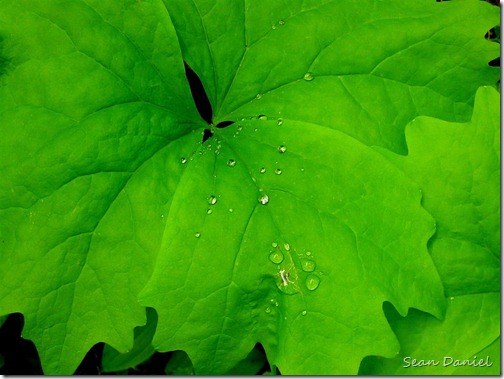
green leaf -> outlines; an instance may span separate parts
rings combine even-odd
[[[2,53],[10,62],[8,75],[2,77],[0,89],[0,124],[3,137],[0,143],[0,171],[1,255],[0,278],[2,291],[0,313],[22,312],[25,316],[24,337],[36,342],[45,374],[71,374],[91,346],[101,340],[121,351],[131,350],[133,344],[133,327],[145,324],[145,309],[137,303],[136,296],[150,275],[165,223],[161,216],[169,207],[173,187],[183,170],[173,158],[192,151],[196,138],[188,133],[200,124],[184,75],[182,60],[173,27],[161,2],[3,1],[0,5],[0,32],[4,37]]]
[[[476,96],[475,109],[471,122],[466,124],[456,124],[428,118],[418,118],[406,128],[409,151],[407,158],[382,151],[420,185],[424,192],[423,205],[437,220],[437,232],[431,243],[432,256],[444,283],[449,302],[445,321],[439,321],[424,313],[414,312],[403,319],[398,318],[391,324],[401,343],[401,355],[393,360],[371,359],[363,365],[360,373],[367,374],[437,375],[444,374],[498,374],[500,369],[500,349],[494,346],[488,354],[490,362],[497,362],[491,367],[481,367],[442,365],[446,356],[460,361],[486,358],[481,351],[500,336],[500,189],[500,148],[499,95],[494,89],[486,87],[479,90]],[[422,367],[408,366],[403,357],[424,361],[433,360],[441,364]]]
[[[109,345],[105,345],[102,358],[102,371],[105,372],[121,371],[133,368],[149,359],[155,352],[155,351],[151,344],[157,325],[157,313],[151,308],[147,308],[147,321],[146,326],[136,327],[134,333],[134,345],[132,350],[124,354],[122,354]]]
[[[184,350],[189,354],[197,373],[218,373],[230,369],[259,342],[265,347],[270,363],[277,365],[283,373],[351,373],[357,370],[361,358],[371,352],[391,356],[397,352],[398,347],[383,315],[381,304],[389,299],[404,315],[411,306],[441,316],[443,311],[442,288],[426,248],[427,241],[434,231],[433,219],[420,207],[420,192],[403,175],[372,149],[337,131],[310,124],[286,120],[280,128],[275,120],[256,119],[218,131],[208,144],[214,146],[211,150],[205,148],[189,163],[173,200],[161,250],[152,278],[140,296],[144,304],[155,308],[160,316],[153,344],[159,351]],[[319,286],[313,291],[313,280],[320,280]],[[214,153],[215,145],[220,145],[219,154]],[[336,337],[327,339],[328,330]],[[237,164],[228,166],[230,158]],[[350,349],[346,341],[353,341]]]
[[[22,312],[26,319],[22,336],[35,342],[46,374],[71,374],[90,347],[101,340],[123,354],[134,347],[134,328],[146,323],[145,306],[153,306],[159,316],[154,345],[159,351],[187,350],[196,373],[225,373],[240,363],[258,342],[263,344],[271,367],[285,374],[355,374],[364,355],[394,356],[400,348],[381,307],[388,300],[404,317],[411,306],[440,318],[445,309],[442,284],[426,247],[434,231],[434,219],[421,207],[419,185],[369,146],[376,145],[405,154],[404,125],[418,115],[429,115],[451,121],[468,121],[477,87],[496,83],[500,73],[486,63],[498,55],[498,46],[483,39],[485,32],[498,23],[498,10],[480,1],[359,2],[318,0],[281,2],[130,0],[107,2],[95,0],[0,1],[0,289],[0,314]],[[213,125],[205,124],[196,111],[184,73],[184,59],[200,75],[213,105]],[[223,130],[213,127],[223,120],[236,122]],[[210,129],[214,136],[202,144],[202,130]],[[494,230],[484,239],[494,245]],[[454,282],[454,290],[468,287]]]
[[[489,61],[499,56],[499,46],[482,38],[487,31],[499,23],[499,9],[477,1],[436,2],[431,0],[408,2],[397,0],[383,2],[343,0],[244,1],[164,0],[177,30],[184,57],[201,77],[213,106],[215,121],[235,120],[260,114],[305,121],[342,131],[367,144],[382,146],[399,153],[406,153],[403,127],[417,115],[427,115],[453,121],[466,121],[470,118],[475,90],[482,85],[494,85],[499,78],[499,71],[488,66]]]

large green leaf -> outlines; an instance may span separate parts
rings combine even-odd
[[[391,323],[401,343],[401,356],[392,360],[376,359],[366,363],[362,372],[368,374],[386,374],[397,373],[402,375],[421,374],[500,374],[500,351],[498,346],[487,353],[491,367],[454,366],[448,357],[458,360],[487,359],[480,352],[500,337],[500,190],[500,148],[499,95],[493,88],[481,88],[477,93],[474,114],[470,123],[466,124],[449,123],[429,118],[418,118],[406,128],[409,151],[407,158],[383,152],[423,188],[423,205],[435,216],[437,223],[437,232],[430,245],[432,255],[443,281],[449,302],[445,321],[440,321],[422,312],[413,312],[405,318],[397,318]],[[402,360],[407,356],[417,359],[440,361],[438,365],[412,367]]]
[[[318,0],[265,1],[197,0],[189,3],[184,0],[164,0],[177,30],[185,59],[201,75],[213,106],[216,121],[261,115],[306,121],[342,131],[367,144],[383,146],[400,153],[405,153],[404,126],[417,115],[427,115],[454,121],[466,121],[470,118],[475,91],[482,84],[494,84],[498,79],[498,71],[488,66],[486,62],[499,56],[498,45],[489,43],[482,38],[489,29],[499,23],[497,8],[476,1],[436,2],[432,0],[406,2],[399,0],[386,1]]]
[[[394,356],[400,348],[381,307],[388,300],[404,317],[411,306],[441,318],[445,308],[442,284],[426,247],[434,231],[434,219],[421,207],[419,186],[368,144],[405,153],[404,125],[418,115],[429,115],[453,121],[468,120],[477,86],[495,83],[499,72],[486,63],[498,55],[498,46],[482,39],[486,30],[498,23],[498,11],[483,2],[388,1],[384,2],[319,1],[196,1],[128,0],[106,2],[95,0],[0,0],[0,256],[0,314],[22,312],[25,317],[24,337],[35,341],[46,374],[71,374],[90,347],[101,340],[123,353],[133,348],[133,328],[145,324],[145,306],[154,306],[159,318],[154,344],[160,350],[187,350],[196,373],[225,373],[245,358],[257,342],[263,343],[271,366],[285,373],[357,373],[361,358],[368,355]],[[196,110],[184,74],[183,59],[201,76],[214,110],[213,124],[231,119],[237,123],[223,130],[203,123]],[[215,134],[203,144],[200,138],[205,126]]]

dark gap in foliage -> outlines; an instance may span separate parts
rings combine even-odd
[[[76,370],[74,375],[102,375],[101,369],[101,365],[104,346],[104,343],[101,342],[94,345],[88,352]]]
[[[21,338],[21,334],[24,324],[24,319],[21,313],[12,313],[7,319],[0,329],[0,353],[4,359],[4,364],[0,369],[0,375],[43,375],[42,369],[39,356],[34,344],[31,341]]]
[[[174,352],[159,353],[161,352],[155,352],[147,361],[139,365],[135,368],[128,369],[128,375],[165,375],[165,369],[171,356]]]
[[[209,129],[205,129],[203,133],[203,137],[202,141],[203,143],[210,138],[213,134],[213,132]]]
[[[500,65],[500,57],[494,59],[489,62],[488,63],[489,66],[494,67],[499,67]]]
[[[186,62],[184,62],[185,72],[190,88],[193,98],[194,102],[199,113],[203,120],[210,124],[212,123],[212,110],[210,102],[203,85],[199,77],[189,66]]]
[[[224,128],[234,124],[234,122],[232,121],[223,121],[216,125],[217,128]]]

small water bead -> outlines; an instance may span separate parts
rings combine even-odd
[[[277,125],[280,126],[283,124],[283,121],[280,117],[277,122]]]
[[[272,29],[275,30],[276,29],[276,25],[272,25]]]
[[[237,129],[238,132],[242,130],[242,126],[240,124],[239,126],[238,124]]]
[[[280,25],[285,25],[285,21],[283,20],[279,20],[278,23]]]
[[[315,270],[316,264],[313,260],[305,259],[301,259],[301,264],[303,271],[308,272],[312,272]]]
[[[308,250],[305,254],[307,255],[305,256],[310,256],[313,254],[309,251]]]
[[[313,274],[311,274],[307,276],[306,281],[305,283],[308,290],[313,291],[317,289],[320,283],[320,278],[317,276]]]
[[[207,212],[208,215],[212,214],[213,210],[212,212],[212,209],[208,209]]]
[[[283,154],[284,153],[288,150],[287,149],[284,145],[280,145],[278,148],[278,152]]]
[[[307,312],[308,311],[304,310],[300,313],[304,316],[308,315],[307,314]]]
[[[258,199],[258,200],[262,205],[264,205],[268,204],[269,200],[269,196],[265,194],[261,195]]]
[[[232,159],[229,159],[227,163],[228,166],[231,167],[235,167],[236,165],[236,161]]]
[[[217,202],[217,197],[213,195],[211,195],[210,197],[209,195],[208,202],[211,205],[215,205]]]
[[[280,175],[282,174],[282,170],[279,168],[278,167],[275,171],[275,174]]]
[[[215,150],[215,154],[217,155],[220,154],[220,150]]]
[[[304,75],[303,79],[307,81],[310,81],[314,79],[314,77],[312,73],[308,72]]]
[[[258,116],[258,119],[262,121],[264,121],[268,119],[269,118],[265,115],[262,114]]]
[[[182,164],[186,164],[187,162],[187,158],[183,157],[181,157],[180,161]]]
[[[278,301],[275,301],[275,306],[278,307],[279,307],[279,305]]]
[[[258,100],[262,98],[262,94],[257,94],[255,98]]]
[[[273,241],[272,246],[273,248],[277,248],[278,247],[278,243],[274,242]]]
[[[284,246],[285,250],[288,251],[290,250],[290,244],[289,243],[285,243]]]
[[[262,174],[264,174],[266,172],[266,168],[263,167],[258,171]]]
[[[232,213],[233,211],[232,207],[231,209],[230,207],[229,212]]]
[[[265,311],[267,314],[271,313],[271,311],[270,307],[266,307]]]
[[[198,232],[196,232],[195,235],[196,238],[198,238],[202,235]]]
[[[283,254],[279,251],[274,251],[276,252],[272,252],[269,256],[269,258],[272,263],[279,264],[284,260],[284,258]]]

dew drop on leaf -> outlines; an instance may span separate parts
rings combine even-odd
[[[280,25],[284,25],[285,23],[285,21],[283,20],[279,20],[278,24]]]
[[[270,312],[271,314],[271,310],[270,307],[266,307],[265,312],[269,314]]]
[[[285,250],[288,251],[290,250],[290,244],[289,243],[285,243],[284,246]]]
[[[227,163],[228,166],[231,167],[235,167],[236,165],[236,161],[232,159],[229,159]]]
[[[308,311],[304,310],[300,313],[304,316],[308,315],[307,314],[307,312]]]
[[[307,81],[310,81],[314,79],[314,77],[312,73],[308,72],[304,75],[303,79]]]
[[[282,170],[279,168],[278,167],[275,171],[275,174],[280,175],[282,174]]]
[[[284,260],[284,258],[283,254],[279,251],[274,251],[276,252],[272,252],[269,256],[269,258],[272,263],[279,264]]]
[[[277,125],[280,126],[283,124],[283,121],[280,117],[277,122]]]
[[[278,247],[278,243],[274,242],[273,241],[272,246],[273,248],[277,248]]]
[[[301,264],[303,271],[308,272],[313,272],[316,266],[315,262],[313,260],[305,259],[301,259]]]
[[[182,164],[186,164],[187,162],[187,158],[183,157],[181,157],[180,161]]]
[[[213,212],[212,209],[208,209],[207,212],[208,216],[209,215]]]
[[[262,174],[264,174],[266,172],[266,168],[263,167],[258,171]]]
[[[306,278],[306,282],[305,283],[308,290],[313,291],[317,289],[320,283],[320,278],[317,276],[313,274],[311,274]]]
[[[307,251],[306,254],[306,256],[310,256],[313,254],[309,251]]]
[[[264,205],[268,204],[269,200],[269,196],[265,194],[261,195],[258,199],[258,200],[262,205]]]
[[[198,238],[202,235],[198,232],[196,232],[195,235],[196,238]]]
[[[268,119],[269,118],[265,115],[262,114],[258,116],[258,119],[262,121],[264,121]]]
[[[278,148],[279,153],[283,153],[282,154],[286,152],[287,150],[287,149],[284,145],[280,145]]]
[[[217,203],[217,197],[216,197],[213,195],[212,195],[208,197],[208,203],[211,205],[213,205]]]
[[[262,98],[262,94],[257,94],[256,97],[257,101],[258,100]]]

